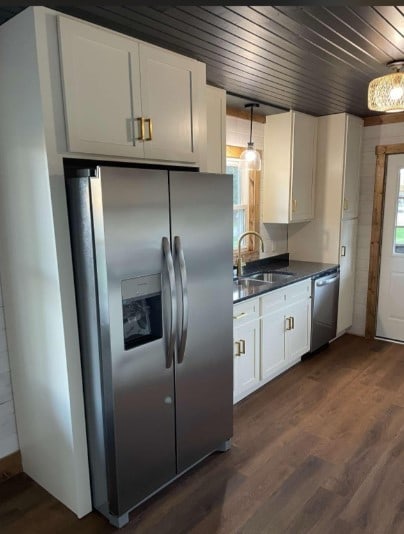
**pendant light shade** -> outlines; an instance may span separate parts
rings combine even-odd
[[[397,112],[404,111],[404,72],[401,72],[401,69],[404,65],[404,60],[394,61],[386,65],[395,70],[395,72],[375,79],[370,82],[368,92],[368,106],[370,110],[384,112]]]
[[[260,153],[254,148],[254,144],[252,141],[252,135],[253,113],[253,107],[259,107],[259,103],[249,103],[245,104],[245,108],[250,108],[250,141],[248,142],[247,149],[242,152],[240,156],[240,162],[241,166],[246,168],[249,170],[253,170],[257,171],[261,170],[261,160]]]

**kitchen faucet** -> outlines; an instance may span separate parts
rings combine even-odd
[[[238,243],[238,251],[237,272],[237,277],[243,276],[242,275],[242,270],[244,263],[243,265],[241,254],[241,243],[244,238],[248,235],[254,235],[260,239],[262,245],[261,249],[263,253],[264,251],[264,242],[262,237],[258,232],[252,231],[246,231],[239,236]]]

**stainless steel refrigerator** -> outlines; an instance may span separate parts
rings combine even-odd
[[[142,168],[98,166],[94,169],[83,169],[66,178],[66,185],[80,338],[93,505],[117,527],[128,522],[128,512],[212,452],[228,450],[232,431],[232,176]]]

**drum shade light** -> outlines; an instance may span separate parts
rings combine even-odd
[[[404,73],[400,71],[404,66],[404,60],[388,62],[387,66],[394,70],[395,72],[375,79],[370,82],[368,90],[368,106],[370,110],[384,112],[400,112],[404,111]]]

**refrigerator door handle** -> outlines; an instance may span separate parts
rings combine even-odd
[[[179,320],[180,326],[180,331],[177,360],[179,364],[183,362],[185,354],[185,350],[187,338],[188,326],[189,310],[186,267],[184,255],[180,237],[175,235],[174,240],[175,255],[178,261],[181,291],[182,295],[181,302],[181,316]]]
[[[170,298],[170,314],[169,327],[167,330],[168,334],[168,338],[166,352],[166,367],[170,368],[173,362],[176,336],[176,326],[177,306],[175,286],[175,277],[174,266],[169,241],[167,237],[162,237],[162,247],[164,260],[168,275]],[[164,311],[164,317],[166,314]]]

